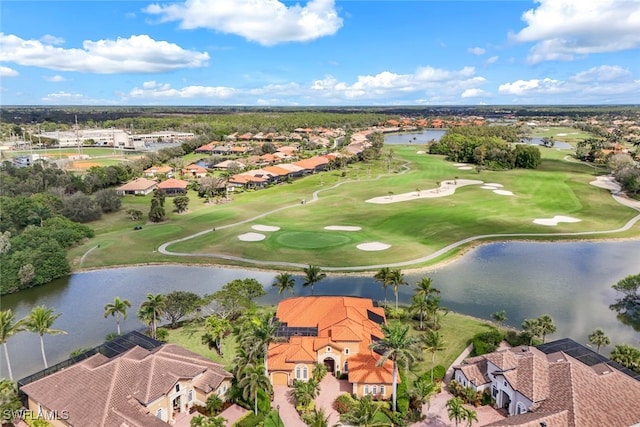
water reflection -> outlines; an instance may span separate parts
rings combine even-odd
[[[617,298],[610,286],[628,275],[639,273],[640,239],[626,241],[546,243],[516,242],[488,244],[469,251],[465,256],[446,266],[430,272],[405,274],[410,286],[400,287],[400,302],[409,303],[414,285],[424,274],[433,277],[434,285],[442,291],[442,305],[454,311],[486,319],[494,312],[506,309],[509,325],[519,326],[525,318],[534,318],[548,312],[554,319],[559,330],[551,338],[567,336],[585,344],[588,334],[598,327],[603,328],[614,343],[640,344],[640,334],[617,320],[615,313],[608,308]],[[50,364],[67,358],[72,349],[95,346],[109,333],[116,330],[113,317],[103,318],[104,305],[116,296],[130,300],[132,305],[127,319],[122,322],[123,331],[137,329],[143,326],[136,317],[137,308],[149,293],[167,293],[174,290],[189,290],[199,294],[212,293],[233,279],[254,278],[264,284],[268,294],[259,302],[275,304],[282,298],[271,285],[276,273],[230,268],[180,266],[151,266],[102,270],[75,274],[69,278],[46,286],[3,297],[2,309],[12,308],[19,317],[25,316],[36,305],[44,304],[63,314],[54,326],[70,333],[62,336],[45,336],[45,344]],[[372,274],[359,276],[331,276],[315,285],[315,295],[359,295],[379,300],[383,298],[382,287],[372,278]],[[19,378],[42,368],[38,335],[31,333],[20,333],[8,342],[15,377]],[[296,277],[295,295],[308,295],[311,288],[302,288],[302,277]],[[0,365],[0,375],[6,376],[5,367]],[[388,289],[388,299],[393,300],[393,291]]]

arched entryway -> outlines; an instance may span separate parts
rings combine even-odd
[[[326,357],[323,362],[324,364],[327,368],[328,373],[331,373],[333,376],[335,373],[335,361],[333,358],[329,357]]]

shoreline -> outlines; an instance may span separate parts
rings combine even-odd
[[[472,241],[465,245],[457,248],[458,252],[430,265],[404,268],[402,272],[407,274],[420,273],[427,273],[452,264],[465,256],[471,251],[481,246],[499,243],[543,243],[547,244],[560,243],[591,242],[608,242],[640,240],[640,236],[628,237],[589,238],[579,239],[575,238],[567,239],[550,239],[546,238],[536,239],[530,236],[522,239],[515,238],[478,240]],[[207,263],[168,261],[125,264],[116,264],[108,266],[89,267],[74,269],[69,273],[69,277],[76,273],[82,273],[109,269],[145,267],[150,266],[177,266],[194,267],[225,268],[270,273],[286,272],[294,274],[301,274],[300,269],[259,267],[252,265],[245,266],[234,264],[226,264],[217,262]],[[338,271],[327,270],[323,271],[326,275],[335,277],[364,276],[368,274],[375,274],[378,269],[374,268],[370,270]]]

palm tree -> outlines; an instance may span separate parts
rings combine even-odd
[[[157,336],[157,320],[163,313],[166,306],[167,298],[164,294],[153,294],[149,293],[146,300],[142,302],[138,314],[141,319],[144,317],[144,319],[150,321],[151,329],[151,335],[154,340]]]
[[[502,310],[491,314],[491,316],[496,323],[499,330],[500,329],[501,329],[504,323],[507,319],[506,312],[505,310]]]
[[[215,315],[210,315],[205,320],[205,333],[202,337],[202,342],[206,344],[211,348],[215,348],[216,352],[221,356],[223,356],[222,347],[222,339],[231,328],[231,324],[228,319]]]
[[[427,300],[419,295],[414,295],[412,298],[412,304],[410,308],[413,312],[417,312],[420,317],[419,329],[422,330],[424,329],[423,324],[424,315],[427,310],[429,306]]]
[[[374,402],[371,395],[366,395],[357,401],[357,403],[352,410],[342,416],[342,418],[347,424],[363,427],[387,427],[391,425],[388,422],[374,421],[381,408],[380,406]]]
[[[305,282],[303,283],[303,287],[311,286],[311,294],[314,295],[314,284],[320,281],[326,277],[326,274],[322,272],[318,266],[310,265],[303,269],[305,276]]]
[[[264,360],[264,368],[265,372],[268,372],[268,350],[269,344],[278,340],[277,330],[278,332],[279,323],[272,313],[266,313],[261,317],[253,318],[250,324],[252,328],[250,332],[245,338],[244,347],[252,349],[249,353],[255,357],[259,351],[261,352]]]
[[[529,336],[529,345],[533,345],[533,339],[541,336],[542,332],[538,319],[525,319],[522,325],[523,332]]]
[[[542,340],[544,344],[547,334],[551,334],[556,331],[556,327],[554,323],[552,318],[548,314],[544,314],[537,319],[541,335],[542,333]]]
[[[431,296],[440,294],[440,290],[437,289],[432,286],[433,282],[431,278],[427,277],[423,277],[420,281],[416,283],[415,294],[427,300]]]
[[[379,282],[380,282],[383,288],[384,295],[384,299],[386,302],[387,294],[387,289],[390,284],[391,284],[389,280],[390,276],[391,269],[388,267],[383,267],[374,275],[374,279]]]
[[[13,381],[13,376],[11,368],[7,344],[7,340],[14,335],[24,330],[24,326],[25,320],[23,319],[16,322],[15,319],[15,315],[10,308],[6,310],[0,311],[0,342],[3,346],[10,380]]]
[[[430,397],[437,391],[437,387],[433,382],[433,380],[429,381],[421,377],[414,382],[414,387],[411,392],[422,404],[426,404],[430,407]]]
[[[449,420],[455,420],[455,426],[457,427],[459,422],[466,419],[466,409],[463,405],[462,399],[458,397],[453,398],[448,400],[446,404]]]
[[[66,334],[66,332],[64,331],[51,328],[57,318],[61,316],[62,313],[54,314],[54,309],[43,305],[34,308],[25,320],[25,326],[26,330],[39,334],[40,338],[41,350],[44,364],[46,369],[48,366],[44,346],[44,340],[43,338],[44,334],[54,335],[61,334]]]
[[[611,343],[610,339],[606,336],[602,328],[598,328],[592,332],[588,337],[589,342],[597,347],[597,353],[599,353],[600,347],[606,346]]]
[[[284,272],[277,275],[275,279],[274,287],[278,287],[278,292],[280,296],[286,289],[294,295],[294,290],[295,280],[291,274]]]
[[[395,300],[396,312],[398,309],[398,295],[399,287],[403,285],[409,285],[404,279],[404,274],[402,274],[400,269],[391,270],[389,279],[390,283],[393,287],[395,296]]]
[[[120,321],[120,314],[124,321],[127,317],[127,308],[131,307],[130,301],[126,299],[120,299],[117,295],[114,299],[113,303],[109,303],[104,306],[105,311],[104,316],[105,318],[110,315],[115,317],[117,325],[117,334],[121,336]]]
[[[303,415],[303,419],[306,425],[310,427],[329,427],[329,422],[330,416],[326,414],[323,408],[318,408],[320,409],[315,409],[311,412],[305,415]]]
[[[433,383],[433,369],[435,366],[435,356],[436,352],[441,351],[445,349],[445,343],[443,335],[436,331],[431,330],[427,332],[421,336],[421,342],[425,347],[432,355],[431,361],[433,365],[431,371],[431,380]]]
[[[414,361],[416,357],[415,345],[416,341],[409,333],[409,326],[405,326],[396,322],[390,325],[383,325],[382,330],[385,337],[371,343],[369,348],[382,353],[382,357],[377,361],[377,366],[383,366],[388,359],[393,360],[392,383],[392,407],[394,413],[396,410],[397,387],[398,369],[398,364],[401,363],[407,368],[408,364]]]
[[[250,399],[254,400],[254,412],[256,416],[258,412],[258,391],[263,390],[269,393],[271,392],[271,384],[265,373],[264,366],[249,364],[241,371],[241,375],[238,382],[238,386],[242,391],[242,398],[250,402]]]
[[[297,404],[305,408],[318,396],[320,389],[319,383],[312,379],[313,380],[306,381],[294,380],[292,389],[291,394]]]
[[[463,419],[464,420],[466,419],[467,423],[467,427],[471,427],[474,421],[478,423],[478,419],[476,411],[469,408],[465,408],[465,413]]]

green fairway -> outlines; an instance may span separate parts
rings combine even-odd
[[[171,198],[167,199],[168,222],[160,224],[145,224],[145,220],[133,222],[122,212],[131,207],[148,212],[149,197],[127,197],[122,210],[96,223],[97,237],[71,252],[74,259],[103,240],[110,242],[110,251],[93,251],[84,259],[83,267],[166,261],[204,263],[217,263],[223,261],[216,254],[270,262],[276,267],[282,261],[331,267],[350,267],[408,262],[433,254],[448,245],[473,236],[527,234],[522,238],[566,239],[639,236],[639,224],[622,233],[560,236],[556,234],[616,230],[637,215],[637,211],[619,204],[611,196],[609,191],[589,185],[595,178],[592,168],[566,158],[568,153],[542,147],[543,161],[538,170],[481,171],[461,170],[441,157],[422,154],[423,146],[394,146],[394,161],[389,174],[383,161],[355,164],[344,170],[320,173],[265,189],[232,194],[232,201],[218,205],[205,203],[192,192],[188,213],[177,215],[171,211]],[[369,199],[382,196],[399,200],[402,194],[427,193],[441,184],[463,179],[478,180],[503,185],[496,191],[472,185],[457,188],[454,194],[442,197],[424,198],[386,204],[366,203]],[[281,227],[277,232],[264,232],[266,239],[247,243],[237,236],[254,230],[250,227],[257,224]],[[157,253],[159,245],[212,228],[217,230],[169,245],[169,252],[200,255],[176,257]],[[534,219],[552,218],[559,215],[581,220],[550,226],[535,224]],[[385,250],[364,251],[356,248],[359,244],[376,242],[391,246]],[[360,231],[330,231],[323,228],[332,225],[361,227]],[[412,265],[427,265],[448,256],[443,254],[434,259]],[[144,225],[143,230],[133,231],[133,225]],[[459,252],[459,248],[450,251],[448,257]],[[248,223],[232,225],[259,216]],[[313,200],[313,192],[318,193],[318,200]],[[241,265],[252,265],[239,261],[232,261]]]

